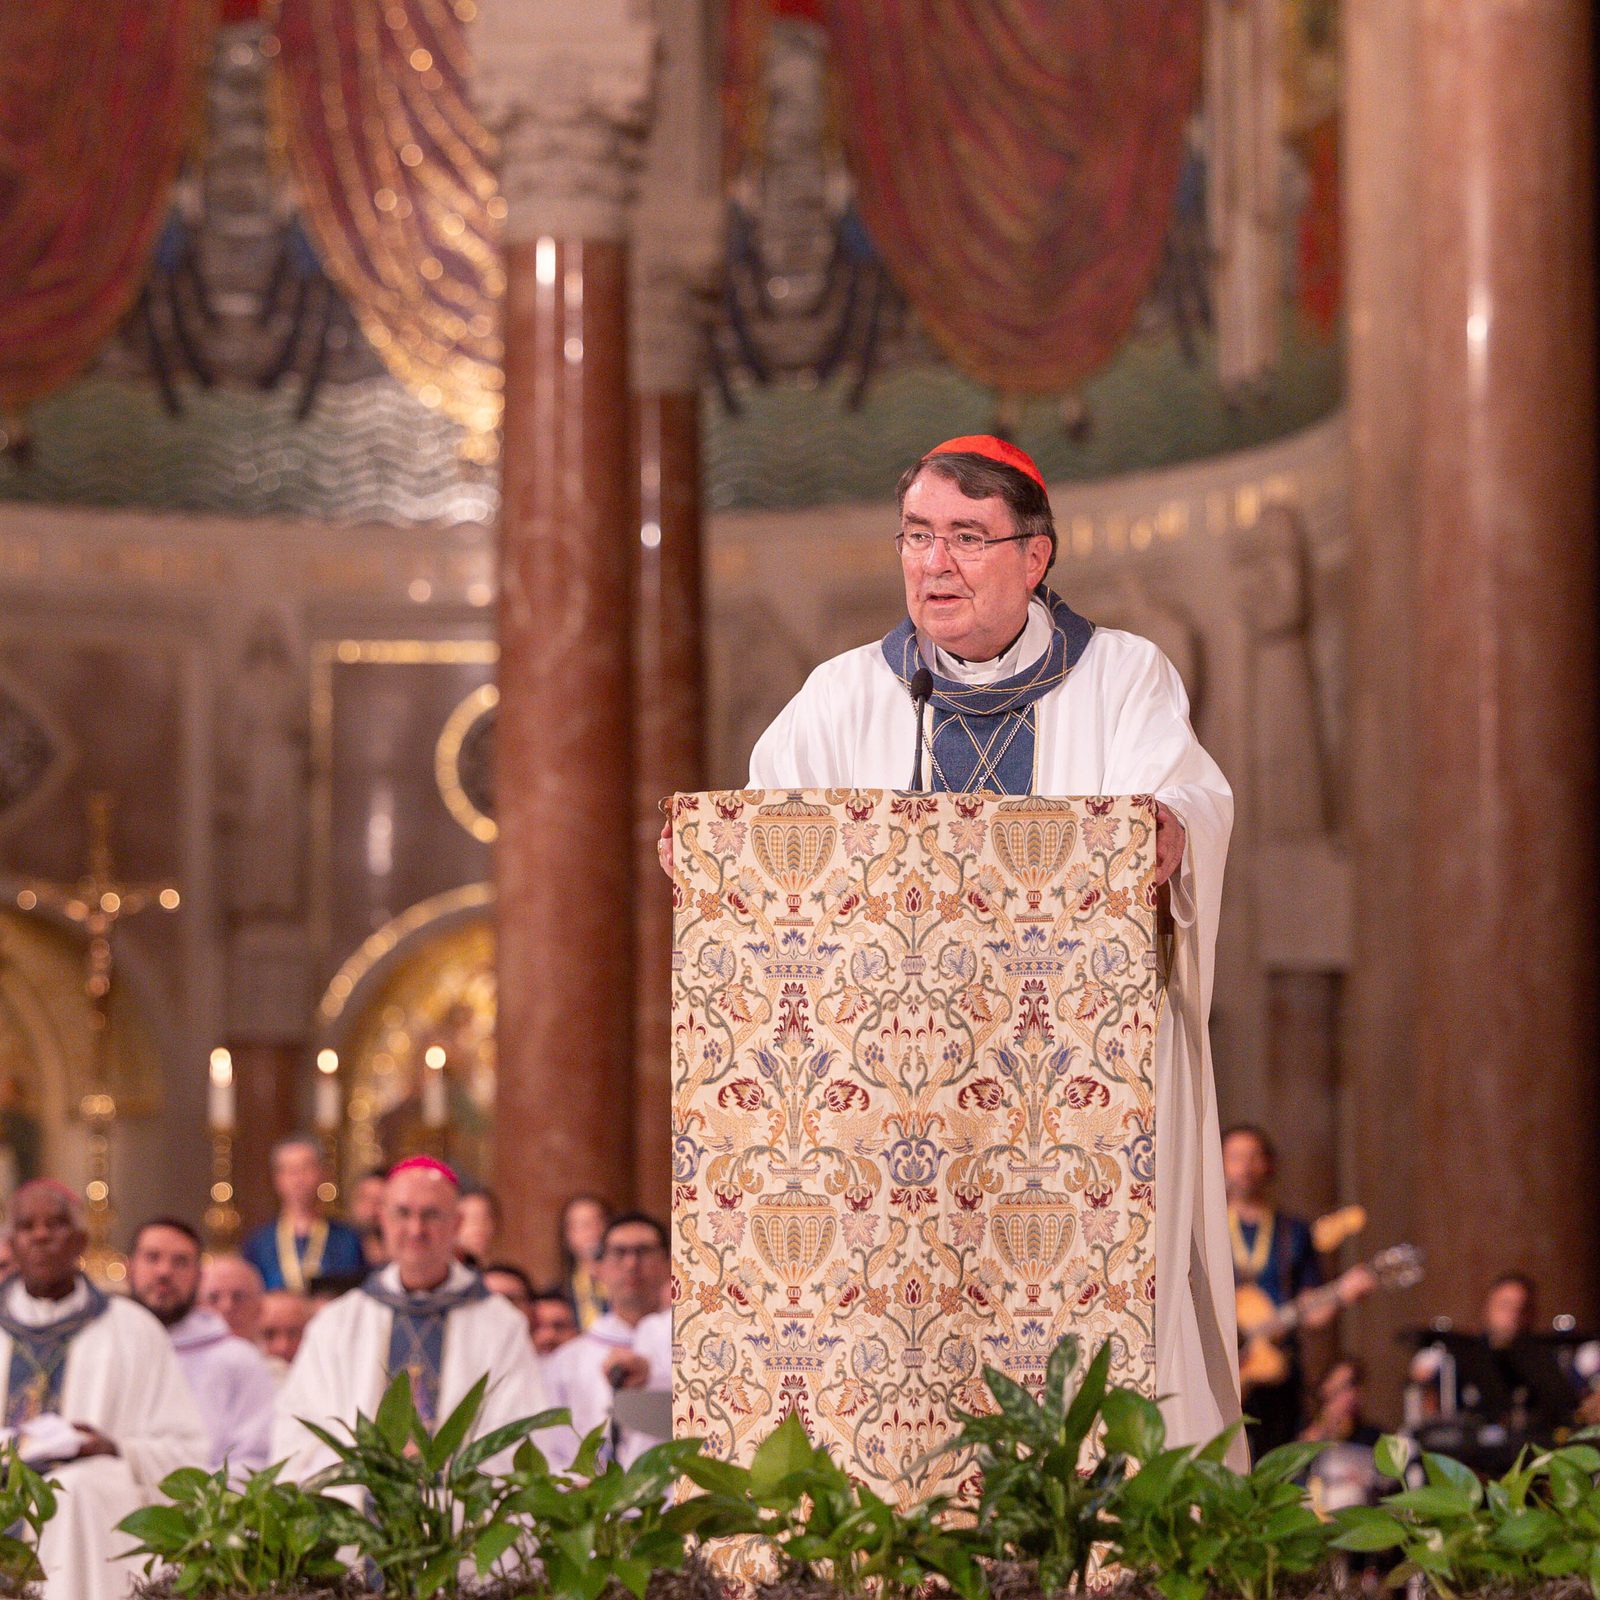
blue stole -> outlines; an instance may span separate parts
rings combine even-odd
[[[392,1310],[393,1319],[385,1371],[390,1380],[400,1370],[408,1371],[415,1408],[429,1431],[437,1427],[446,1323],[449,1313],[463,1305],[488,1298],[489,1291],[476,1273],[469,1284],[458,1290],[441,1289],[416,1293],[394,1292],[381,1282],[382,1268],[363,1283],[362,1291]]]
[[[1054,592],[1041,587],[1038,595],[1050,612],[1053,628],[1050,644],[1040,659],[1013,676],[988,685],[971,686],[932,673],[931,728],[927,749],[931,767],[929,786],[934,791],[960,793],[986,791],[1021,796],[1033,792],[1037,701],[1060,685],[1080,659],[1093,634],[1095,626],[1075,613]],[[914,624],[908,616],[883,639],[881,648],[888,665],[908,691],[914,675],[925,666]]]
[[[47,1412],[59,1411],[67,1352],[73,1338],[108,1309],[109,1299],[92,1284],[88,1284],[88,1302],[78,1311],[42,1328],[24,1325],[11,1317],[7,1302],[9,1285],[19,1280],[13,1277],[0,1286],[0,1328],[13,1340],[3,1425],[14,1429]]]

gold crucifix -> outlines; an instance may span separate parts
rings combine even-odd
[[[79,1112],[88,1128],[88,1180],[85,1185],[89,1242],[85,1264],[91,1275],[102,1278],[120,1276],[120,1259],[110,1245],[114,1216],[110,1202],[108,1136],[117,1111],[106,1058],[109,1010],[114,970],[113,934],[120,923],[153,906],[171,912],[180,906],[180,890],[171,882],[123,882],[117,875],[110,838],[114,798],[106,791],[92,791],[87,802],[88,854],[85,873],[71,884],[37,878],[23,879],[15,897],[18,908],[28,913],[41,908],[54,911],[82,929],[87,939],[85,990],[91,1003],[90,1022],[95,1034],[88,1091],[80,1099]]]

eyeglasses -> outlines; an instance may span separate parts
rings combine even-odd
[[[663,1247],[657,1242],[648,1244],[626,1245],[609,1244],[605,1247],[602,1253],[603,1258],[619,1261],[628,1259],[645,1260],[663,1252]]]
[[[1040,535],[1030,534],[990,538],[976,531],[964,529],[945,534],[936,534],[928,529],[905,529],[896,536],[895,544],[902,555],[922,556],[930,552],[937,541],[942,539],[949,554],[959,560],[981,559],[991,547],[1014,542],[1024,542]]]

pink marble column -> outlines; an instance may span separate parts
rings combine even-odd
[[[494,1171],[503,1204],[505,1252],[546,1280],[556,1273],[558,1211],[573,1192],[598,1192],[620,1207],[632,1199],[634,1002],[633,609],[637,541],[628,367],[629,221],[659,39],[647,12],[629,0],[591,0],[580,10],[519,0],[481,0],[474,35],[474,94],[498,143],[499,181],[506,204],[499,701],[496,730],[497,1062]]]
[[[1353,1138],[1345,1167],[1348,1192],[1372,1208],[1374,1244],[1411,1235],[1429,1252],[1429,1283],[1408,1301],[1370,1301],[1346,1324],[1377,1375],[1380,1405],[1397,1392],[1394,1324],[1442,1311],[1470,1324],[1490,1276],[1516,1266],[1541,1280],[1544,1311],[1599,1316],[1594,983],[1594,488],[1591,25],[1584,0],[1351,0],[1345,14],[1353,554],[1351,708],[1357,922],[1346,1036]]]
[[[1591,8],[1586,0],[1423,0],[1420,12],[1420,245],[1424,267],[1418,526],[1417,1112],[1422,1243],[1429,1249],[1443,1309],[1468,1316],[1493,1273],[1516,1265],[1540,1281],[1545,1310],[1600,1315],[1600,1175],[1596,1146],[1595,952],[1595,546]]]
[[[1353,878],[1353,963],[1344,991],[1345,1148],[1341,1165],[1341,1192],[1370,1210],[1370,1238],[1386,1243],[1407,1239],[1415,1230],[1415,977],[1412,963],[1422,922],[1411,879],[1416,847],[1415,583],[1418,439],[1420,431],[1420,257],[1414,224],[1418,178],[1416,134],[1417,0],[1347,0],[1340,19],[1344,49],[1344,235],[1347,252],[1347,383],[1351,460],[1351,599],[1349,673],[1350,836]],[[1369,1366],[1376,1414],[1398,1418],[1403,1359],[1394,1335],[1424,1315],[1426,1293],[1373,1298],[1342,1318],[1341,1337]]]
[[[636,853],[638,883],[636,965],[637,1016],[634,1075],[634,1166],[636,1203],[664,1217],[670,1213],[671,987],[672,912],[668,884],[657,861],[657,841],[662,821],[658,802],[669,793],[698,789],[703,785],[704,685],[702,615],[699,395],[689,392],[649,392],[638,395],[639,537]]]
[[[498,1008],[495,1173],[506,1204],[506,1247],[512,1258],[550,1273],[559,1205],[577,1189],[597,1191],[624,1205],[631,1194],[632,1124],[628,1114],[633,1040],[632,601],[637,531],[632,522],[626,327],[626,249],[619,241],[540,238],[512,243],[507,252],[506,355],[499,687],[496,733]]]

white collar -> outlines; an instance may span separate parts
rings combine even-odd
[[[79,1273],[71,1291],[63,1299],[53,1300],[33,1297],[25,1289],[19,1276],[12,1284],[9,1291],[8,1308],[13,1319],[23,1326],[39,1328],[48,1327],[84,1309],[90,1300],[87,1280]]]
[[[430,1289],[420,1291],[408,1290],[401,1284],[399,1265],[392,1263],[381,1270],[380,1282],[387,1291],[396,1296],[407,1297],[414,1294],[457,1293],[468,1287],[473,1279],[473,1273],[459,1261],[452,1261],[446,1280]]]
[[[919,633],[919,642],[926,664],[940,676],[971,686],[985,686],[1013,676],[1037,662],[1048,651],[1053,625],[1051,617],[1043,602],[1036,597],[1030,600],[1025,626],[1015,642],[1006,651],[987,661],[976,662],[964,661],[950,654]]]

